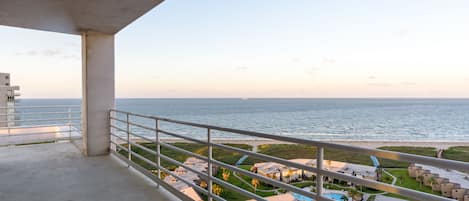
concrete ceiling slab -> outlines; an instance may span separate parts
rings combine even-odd
[[[160,4],[163,0],[0,0],[0,25],[10,26],[71,34],[79,34],[84,31],[94,31],[109,34],[115,34],[129,24],[153,8]]]

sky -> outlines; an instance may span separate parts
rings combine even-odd
[[[123,98],[238,98],[357,97],[469,97],[469,11],[469,1],[413,0],[378,1],[374,0],[353,1],[339,0],[324,1],[306,0],[283,1],[277,0],[243,0],[231,1],[209,0],[192,1],[182,0],[167,0],[121,31],[116,36],[116,96]],[[11,73],[13,84],[21,85],[21,98],[81,98],[81,40],[78,36],[0,26],[0,72]]]

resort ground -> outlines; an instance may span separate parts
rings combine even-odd
[[[439,150],[445,147],[442,156],[444,158],[458,160],[469,160],[469,146],[460,146],[452,147],[438,143],[430,143],[425,146],[403,146],[409,143],[393,143],[375,142],[373,147],[369,148],[375,148],[427,156],[436,157]],[[258,141],[251,141],[245,144],[237,144],[241,141],[226,141],[229,145],[248,150],[252,150],[253,146],[257,146],[256,151],[261,153],[286,159],[305,158],[316,158],[316,148],[311,146],[292,144],[282,144],[272,143],[262,144]],[[412,189],[429,193],[440,194],[432,191],[430,188],[423,186],[413,178],[408,177],[407,170],[409,163],[405,162],[400,162],[382,159],[379,159],[380,165],[390,174],[385,174],[381,180],[383,182],[390,183]],[[251,178],[228,171],[229,176],[225,179],[222,171],[218,171],[217,177],[224,179],[237,186],[262,196],[270,196],[278,194],[285,193],[285,191],[266,184],[261,183],[255,187],[253,187]],[[373,165],[369,155],[352,154],[339,150],[325,149],[325,158],[333,160],[366,165]],[[214,158],[229,164],[235,165],[242,156],[242,154],[214,148],[213,153]],[[172,142],[171,144],[189,151],[203,155],[207,155],[207,148],[205,145],[183,142]],[[367,188],[356,188],[367,197],[376,197],[378,200],[384,196],[389,197],[403,198],[402,197]],[[246,200],[247,198],[227,189],[223,189],[219,195],[229,200]],[[182,162],[189,157],[163,147],[161,153]],[[344,184],[336,183],[338,184],[326,184],[326,188],[333,190],[342,190],[346,192],[352,189]],[[253,164],[261,161],[253,159],[249,157],[241,163],[240,167],[249,170]],[[308,187],[316,185],[311,179],[310,181],[302,181],[292,184],[300,187]],[[134,151],[141,154],[149,159],[154,159],[154,156],[134,147]],[[175,166],[162,160],[162,164],[169,169],[175,169]],[[148,169],[152,169],[142,161],[133,159]],[[148,148],[154,149],[155,148],[153,143],[144,144]],[[465,143],[449,143],[452,145],[460,145]],[[383,147],[374,147],[377,145],[388,145]],[[440,146],[431,146],[438,144]],[[363,145],[370,143],[364,143]]]

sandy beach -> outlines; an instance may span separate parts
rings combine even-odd
[[[326,142],[339,144],[356,146],[368,148],[376,148],[386,146],[399,146],[422,147],[433,147],[439,149],[446,149],[450,147],[459,146],[469,146],[469,141],[465,142],[445,141],[374,141],[352,140],[324,140],[320,142]],[[287,142],[272,140],[251,140],[229,139],[218,139],[214,142],[228,144],[226,143],[239,144],[247,144],[252,146],[256,146],[266,144],[290,144]],[[187,142],[187,141],[176,139],[164,139],[163,141],[168,143],[181,142]]]

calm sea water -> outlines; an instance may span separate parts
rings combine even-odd
[[[308,139],[365,140],[422,140],[469,141],[469,99],[246,99],[118,99],[116,104],[118,109],[132,112],[212,125],[256,131]],[[80,105],[80,99],[21,99],[18,104],[23,106],[34,105]],[[203,136],[203,131],[169,125],[164,125],[169,130],[194,135]],[[242,137],[223,133],[216,133],[216,137]],[[132,128],[137,132],[147,135],[152,134],[137,128]],[[146,125],[153,124],[144,120],[134,119]]]

